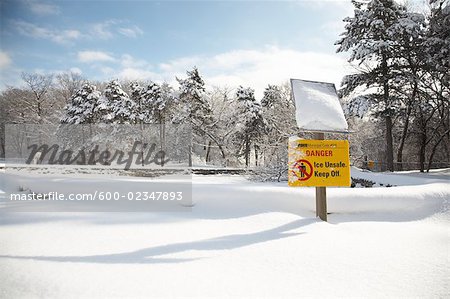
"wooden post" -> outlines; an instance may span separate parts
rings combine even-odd
[[[327,210],[326,191],[326,187],[316,187],[316,217],[320,217],[319,218],[324,221],[327,221]],[[315,133],[315,139],[320,140],[324,140],[324,133]]]

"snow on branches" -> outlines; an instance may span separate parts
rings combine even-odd
[[[89,83],[84,83],[80,89],[76,91],[74,95],[71,97],[70,102],[65,108],[65,115],[61,119],[61,123],[70,124],[76,124],[95,123],[97,120],[97,115],[96,111],[99,104],[99,100],[101,96],[101,92],[97,91],[95,86]]]

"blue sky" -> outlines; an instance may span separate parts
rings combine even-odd
[[[235,86],[240,84],[256,88],[258,93],[268,83],[279,84],[290,78],[301,78],[328,81],[338,83],[347,70],[345,55],[336,55],[334,43],[343,28],[342,19],[352,13],[351,1],[169,1],[165,2],[149,1],[71,1],[17,0],[1,2],[1,22],[0,67],[2,78],[1,87],[20,84],[20,72],[56,73],[71,70],[93,80],[124,79],[146,79],[174,82],[175,76],[183,76],[186,70],[197,65],[209,85]]]

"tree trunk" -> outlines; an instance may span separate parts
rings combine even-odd
[[[141,122],[139,125],[140,133],[141,149],[141,156],[142,160],[141,162],[141,166],[143,166],[145,165],[144,160],[145,160],[144,157],[144,143],[145,145],[143,134],[143,129],[144,131],[143,125]]]
[[[5,147],[5,142],[4,138],[2,138],[0,139],[1,141],[1,150],[0,157],[2,158],[6,158]]]
[[[164,119],[163,121],[160,115],[160,125],[159,123],[160,131],[160,149],[163,153],[165,149],[165,126]],[[161,159],[161,167],[165,166],[164,165],[164,159],[165,158]]]
[[[409,122],[409,118],[411,114],[412,106],[412,104],[409,104],[406,113],[405,125],[403,127],[402,136],[400,140],[400,145],[398,146],[397,153],[397,170],[403,170],[403,149],[405,145],[406,137],[408,134]]]
[[[258,166],[258,147],[255,143],[254,147],[255,157],[255,166]]]
[[[222,145],[214,136],[214,135],[206,131],[199,128],[198,129],[201,133],[208,136],[218,147],[221,153],[223,159],[225,160],[226,158],[225,152]]]
[[[385,118],[386,132],[386,154],[387,170],[394,171],[394,162],[392,128],[392,119],[389,110]],[[384,52],[382,55],[382,61],[383,83],[383,99],[386,105],[386,109],[390,109],[389,89],[388,80],[388,73],[387,58]]]
[[[42,124],[42,111],[40,99],[37,99],[37,109],[38,123],[41,124]]]
[[[246,135],[245,138],[245,153],[244,151],[245,155],[246,167],[248,167],[250,162],[250,139],[248,135]]]
[[[426,171],[427,171],[428,173],[431,168],[432,162],[437,148],[444,138],[450,131],[450,130],[448,130],[443,134],[442,134],[434,145],[431,151],[431,152],[428,163]]]
[[[419,105],[419,127],[420,131],[419,136],[419,153],[418,151],[419,159],[419,166],[420,172],[424,172],[425,155],[427,142],[427,122],[425,119],[424,113],[421,105]]]
[[[392,126],[392,120],[390,116],[386,116],[386,152],[387,170],[390,171],[394,171],[393,147]]]
[[[206,162],[210,162],[210,156],[211,146],[212,142],[210,140],[208,143],[206,154],[206,159],[205,157]]]
[[[192,144],[189,144],[188,149],[188,166],[191,167],[192,167]]]
[[[422,131],[420,134],[420,138],[419,155],[419,162],[420,172],[424,172],[425,155],[426,149],[426,142],[427,140],[426,133]]]

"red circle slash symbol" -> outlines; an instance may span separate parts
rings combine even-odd
[[[306,160],[301,159],[296,162],[293,167],[295,170],[292,171],[295,176],[297,176],[298,180],[300,181],[304,181],[309,179],[310,178],[311,178],[313,172],[313,168],[310,162]],[[308,170],[307,170],[309,167],[309,173]]]

